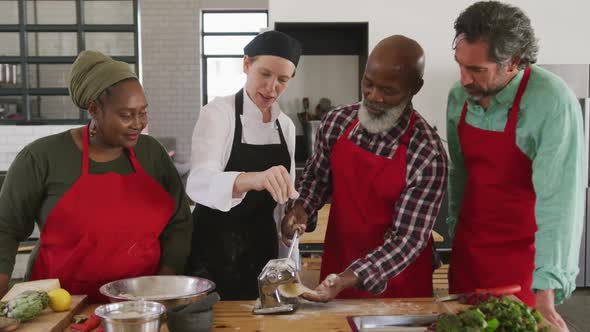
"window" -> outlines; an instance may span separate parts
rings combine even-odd
[[[243,87],[246,78],[242,68],[243,48],[249,42],[259,33],[268,27],[268,11],[202,11],[202,34],[201,39],[202,52],[203,104],[216,97],[229,95],[236,92]]]
[[[67,75],[78,53],[86,49],[98,50],[114,58],[131,64],[136,73],[140,74],[139,61],[138,0],[0,0],[0,124],[71,124],[88,122],[87,112],[77,109],[70,100],[67,87]]]

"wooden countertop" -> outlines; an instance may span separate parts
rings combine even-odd
[[[313,232],[307,233],[301,236],[300,240],[300,244],[323,244],[327,228],[330,208],[331,204],[325,204],[318,212],[317,224],[316,228]],[[441,235],[434,231],[432,231],[432,234],[434,242],[442,242],[445,240]]]
[[[336,300],[329,303],[314,303],[303,300],[298,310],[294,313],[281,315],[255,315],[251,313],[255,301],[222,301],[215,305],[213,331],[281,331],[288,332],[303,331],[307,332],[316,331],[352,331],[346,319],[347,316],[364,315],[426,314],[454,311],[462,306],[455,302],[448,302],[443,305],[435,302],[432,298],[416,298],[414,299],[376,299],[354,300]],[[95,310],[96,305],[85,307],[84,314],[90,314]],[[168,332],[168,328],[164,325],[161,332]]]
[[[316,229],[312,232],[307,232],[301,236],[300,240],[300,244],[323,244],[327,228],[330,206],[330,204],[325,204],[318,212],[317,224]]]

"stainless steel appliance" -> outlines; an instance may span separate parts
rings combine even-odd
[[[263,269],[258,278],[259,298],[256,302],[253,311],[256,314],[272,314],[293,312],[298,308],[299,302],[296,297],[285,297],[279,290],[279,286],[298,282],[298,273],[297,264],[292,258],[279,258],[270,260]]]

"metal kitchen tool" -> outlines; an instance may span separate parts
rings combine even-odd
[[[300,303],[297,298],[287,297],[281,294],[278,289],[280,285],[298,282],[297,265],[295,260],[290,257],[297,242],[298,234],[296,230],[287,258],[274,259],[269,261],[263,269],[258,278],[259,299],[257,300],[253,310],[253,314],[266,314],[287,313],[295,311]]]
[[[140,299],[159,302],[166,306],[167,309],[183,304],[193,303],[203,298],[216,287],[215,283],[207,279],[197,277],[181,276],[164,275],[160,276],[148,276],[124,279],[111,282],[101,286],[100,290],[101,294],[106,296],[112,302],[136,300]]]
[[[436,300],[438,302],[445,302],[459,300],[461,297],[462,296],[466,294],[449,294],[451,295],[441,297],[437,297]]]
[[[403,331],[407,332],[414,331],[419,332],[426,331],[429,326],[437,320],[438,315],[434,314],[426,314],[424,315],[401,315],[379,316],[357,316],[347,317],[347,320],[353,332],[373,331],[377,332],[386,331]]]
[[[288,252],[287,258],[291,258],[291,256],[296,245],[298,245],[298,237],[299,233],[298,230],[295,230],[295,232],[293,236],[291,245]]]

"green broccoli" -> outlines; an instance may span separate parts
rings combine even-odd
[[[438,317],[436,324],[436,332],[463,332],[463,325],[460,318],[455,315],[445,314]]]

